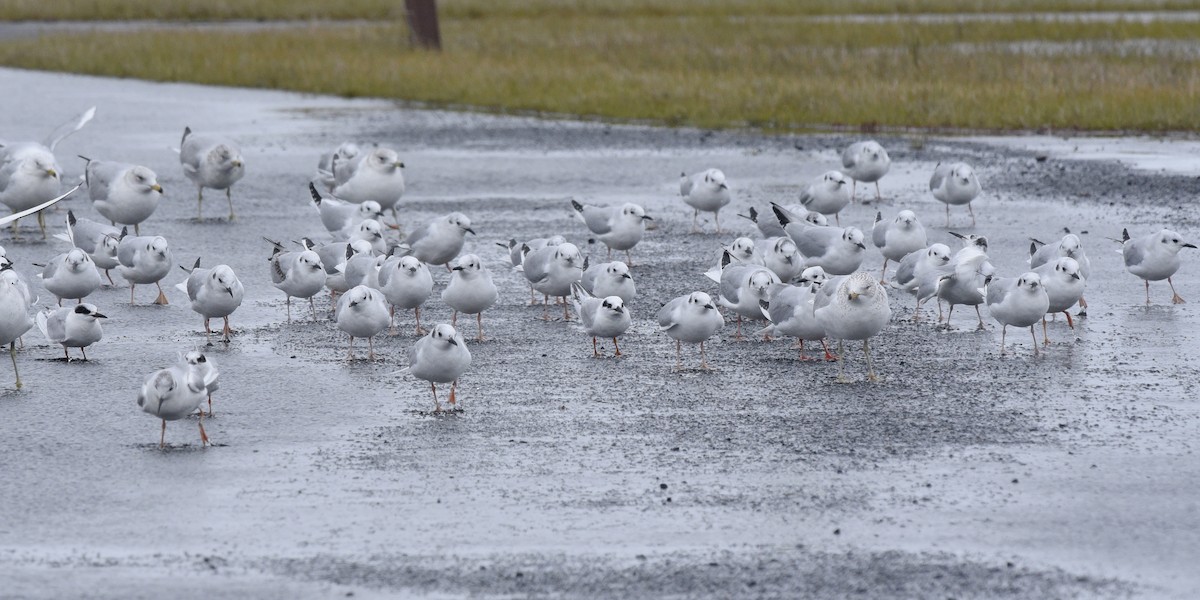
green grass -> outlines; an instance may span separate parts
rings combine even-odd
[[[531,111],[709,127],[754,127],[778,131],[834,127],[996,130],[1039,129],[1169,131],[1200,130],[1200,62],[1194,53],[1170,49],[1169,45],[1192,46],[1200,36],[1200,22],[1045,23],[1034,20],[945,23],[876,23],[814,22],[796,13],[803,0],[696,1],[535,2],[555,10],[534,11],[516,0],[442,2],[443,53],[411,50],[402,23],[319,25],[249,34],[180,31],[63,35],[0,42],[0,63],[22,67],[149,79],[297,90],[351,96],[373,96],[506,112]],[[1120,3],[1013,0],[1003,5],[1104,8]],[[1137,43],[1155,39],[1169,48],[1150,52],[1121,52],[1122,42]],[[1080,44],[1069,51],[1012,46],[1026,42]],[[915,0],[899,6],[932,11],[951,3],[938,0]],[[851,5],[877,9],[883,2],[859,0]]]

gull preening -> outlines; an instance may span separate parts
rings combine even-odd
[[[225,190],[230,209],[229,218],[232,221],[235,217],[231,194],[232,186],[244,176],[244,162],[239,148],[233,141],[223,136],[212,134],[195,134],[189,127],[185,127],[182,138],[179,158],[185,176],[198,186],[198,206],[197,219],[202,219],[203,188]]]
[[[202,372],[182,360],[179,364],[153,372],[146,379],[137,398],[137,404],[145,412],[160,418],[162,422],[159,448],[165,447],[166,422],[182,419],[196,411],[208,395],[208,382]],[[211,444],[203,425],[203,412],[201,412],[198,424],[202,447]]]

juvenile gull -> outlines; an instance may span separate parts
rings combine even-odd
[[[309,299],[313,320],[317,319],[313,297],[324,288],[327,277],[321,260],[317,252],[307,249],[296,252],[286,251],[280,243],[271,241],[274,250],[268,261],[273,286],[285,293],[285,302],[288,322],[290,323],[290,301],[292,297]]]
[[[180,161],[184,175],[198,186],[198,207],[197,220],[202,218],[203,188],[225,189],[230,210],[229,219],[235,218],[231,195],[231,187],[244,176],[244,163],[239,147],[226,137],[212,134],[194,134],[189,126],[185,128],[181,142]]]

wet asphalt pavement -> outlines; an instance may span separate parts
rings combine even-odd
[[[936,162],[961,159],[975,164],[984,186],[976,229],[956,210],[954,231],[986,233],[992,261],[1003,275],[1024,271],[1029,236],[1055,240],[1066,228],[1080,234],[1093,262],[1089,314],[1072,334],[1061,318],[1051,324],[1052,345],[1034,358],[1028,337],[1011,331],[1009,356],[999,357],[999,327],[977,333],[973,311],[960,309],[949,331],[911,322],[912,300],[892,292],[893,323],[871,342],[882,383],[863,382],[861,352],[849,354],[850,384],[835,384],[833,364],[797,362],[790,340],[734,342],[732,324],[707,348],[716,372],[673,371],[674,345],[652,322],[661,303],[692,290],[716,291],[702,273],[717,262],[719,244],[754,230],[734,213],[792,201],[812,177],[837,166],[845,136],[767,136],[404,109],[385,102],[0,70],[0,139],[35,139],[91,104],[99,106],[96,120],[57,149],[68,178],[82,173],[81,155],[146,164],[157,172],[167,197],[141,231],[166,236],[178,264],[230,264],[247,288],[232,344],[206,348],[223,373],[207,430],[217,446],[201,449],[194,418],[168,424],[166,450],[157,449],[159,423],[134,404],[144,376],[205,342],[201,319],[173,286],[186,275],[178,270],[166,279],[170,306],[151,306],[152,288],[139,289],[139,306],[129,306],[127,287],[104,288],[90,298],[110,318],[89,362],[66,363],[34,330],[18,358],[26,388],[16,391],[6,357],[0,378],[0,595],[16,597],[462,597],[1193,597],[1200,592],[1200,464],[1193,455],[1200,426],[1197,304],[1171,305],[1165,283],[1152,286],[1154,305],[1144,306],[1141,281],[1124,272],[1112,238],[1170,227],[1200,242],[1197,173],[1140,170],[1056,152],[1040,162],[1032,151],[990,141],[880,138],[894,160],[882,187],[888,203],[852,204],[841,220],[868,231],[876,211],[915,210],[935,242],[952,240],[926,184]],[[286,241],[324,234],[304,188],[320,154],[347,139],[386,143],[400,149],[409,183],[400,220],[405,229],[450,211],[465,212],[479,234],[465,248],[483,257],[501,289],[501,303],[483,317],[489,341],[470,344],[475,361],[459,385],[462,413],[433,415],[428,385],[397,372],[414,338],[406,316],[399,336],[377,339],[378,362],[345,360],[346,340],[327,318],[328,296],[319,297],[320,321],[284,323],[283,295],[269,285],[265,236]],[[522,276],[506,269],[500,241],[562,234],[598,260],[604,253],[570,215],[569,198],[595,204],[642,203],[659,225],[635,250],[634,326],[622,343],[623,359],[592,359],[589,340],[575,323],[542,322]],[[239,218],[227,223],[224,197],[209,192],[204,222],[195,221],[195,193],[173,154],[184,126],[231,135],[241,144],[248,174],[233,190]],[[677,174],[714,166],[724,169],[737,198],[721,215],[726,234],[689,234],[691,212],[678,198]],[[41,240],[28,221],[20,241],[0,240],[26,277],[66,244]],[[1183,296],[1200,303],[1200,255],[1188,250],[1175,284]],[[450,319],[436,292],[422,317],[429,323]],[[99,218],[81,194],[65,204],[84,216]],[[56,231],[63,227],[65,207],[47,216]],[[864,267],[878,270],[883,258],[872,248]]]

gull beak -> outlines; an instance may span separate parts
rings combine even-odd
[[[719,189],[728,189],[728,186],[725,184],[723,183],[719,185]]]
[[[243,162],[240,160],[234,160],[232,163],[233,166],[238,167],[243,167]]]
[[[106,319],[107,317],[106,315],[99,313],[91,313],[94,318],[102,319]]]
[[[717,308],[711,303],[707,303],[709,304],[704,305],[704,308],[710,310],[714,310]]]
[[[53,169],[47,169],[46,172],[47,176],[52,177],[58,177],[58,173]]]
[[[163,193],[163,189],[160,184],[156,184],[152,186],[151,187],[152,190],[159,193]]]
[[[784,262],[790,265],[793,261],[793,257],[791,256],[787,256],[785,257],[784,258]]]
[[[947,232],[951,235],[957,238],[961,239],[965,239],[965,236],[961,234],[954,232]]]
[[[397,168],[405,168],[405,166],[403,162],[398,161],[394,163],[393,162],[393,166]]]
[[[861,295],[855,292],[849,292],[848,296],[849,300],[855,300]]]
[[[382,239],[382,237],[383,237],[381,233],[377,233],[373,236],[377,239]]]
[[[453,345],[457,346],[458,344],[457,340],[452,338],[447,341],[452,345]]]
[[[453,271],[462,271],[464,267],[458,266],[452,268]]]
[[[472,235],[476,235],[476,232],[472,229],[468,227],[463,229],[468,233],[471,233]]]
[[[1074,273],[1070,276],[1075,279],[1080,279],[1080,275],[1078,273]]]
[[[1182,247],[1187,248],[1197,248],[1197,246],[1193,244],[1189,243],[1184,243],[1182,246]]]
[[[642,218],[642,220],[651,220],[652,222],[653,218],[652,217],[648,215],[644,215]]]
[[[353,307],[354,307],[359,303],[356,301],[351,301],[348,306],[352,308]]]
[[[865,250],[866,248],[866,247],[863,243],[859,243],[855,245],[859,246],[858,247]]]
[[[227,287],[226,289],[230,296],[234,298],[234,294],[231,288]]]
[[[632,279],[631,274],[627,273],[625,274],[623,274],[622,277],[628,279]]]

